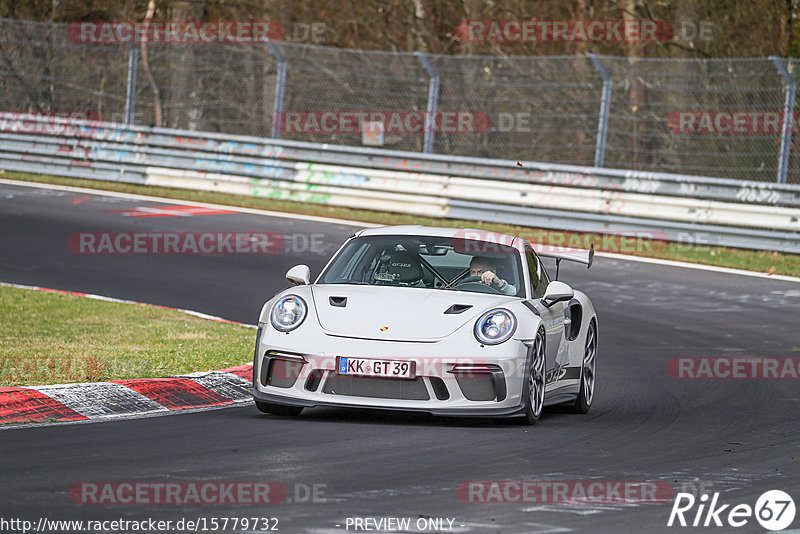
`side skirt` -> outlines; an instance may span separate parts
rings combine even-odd
[[[580,386],[579,380],[578,383],[573,385],[561,385],[554,389],[546,390],[544,405],[549,406],[565,403],[573,402],[577,400]]]

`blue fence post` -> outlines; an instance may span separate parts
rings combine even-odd
[[[136,93],[136,80],[138,65],[138,59],[139,49],[134,43],[129,44],[127,83],[125,104],[124,121],[125,125],[134,125],[134,117]]]
[[[774,56],[768,57],[773,63],[781,76],[786,86],[783,118],[777,182],[783,184],[787,181],[788,166],[791,146],[793,123],[793,112],[796,89],[796,84],[794,79],[788,71],[781,58]]]
[[[281,127],[286,75],[287,63],[286,59],[274,43],[267,41],[266,44],[269,50],[277,62],[277,75],[273,110],[272,129],[272,138],[279,139]]]
[[[588,53],[587,56],[595,68],[603,79],[603,83],[601,95],[601,102],[599,114],[594,165],[596,167],[604,167],[604,162],[606,149],[608,129],[608,121],[610,109],[610,104],[613,80],[610,74],[598,56],[592,53]]]
[[[425,122],[425,130],[423,151],[426,153],[432,153],[433,149],[439,93],[440,80],[438,74],[429,61],[425,54],[421,52],[413,52],[429,76],[429,85],[427,107],[427,112]]]

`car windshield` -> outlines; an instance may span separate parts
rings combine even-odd
[[[510,246],[459,238],[418,236],[364,236],[351,239],[320,276],[318,284],[343,284],[374,285],[451,290],[520,296],[524,296],[522,269],[518,252]]]

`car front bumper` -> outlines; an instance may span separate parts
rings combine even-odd
[[[262,402],[302,407],[329,406],[417,411],[438,415],[503,417],[516,415],[524,411],[523,390],[528,380],[525,374],[529,348],[523,341],[512,339],[497,346],[483,346],[473,340],[446,339],[427,343],[346,338],[318,332],[307,332],[302,336],[276,332],[267,325],[261,325],[254,357],[253,394],[255,399]],[[415,362],[415,379],[359,377],[338,374],[336,361],[339,356]]]

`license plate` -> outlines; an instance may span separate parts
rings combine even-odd
[[[415,362],[371,359],[344,357],[339,357],[337,368],[339,374],[361,376],[411,379],[415,378]]]

